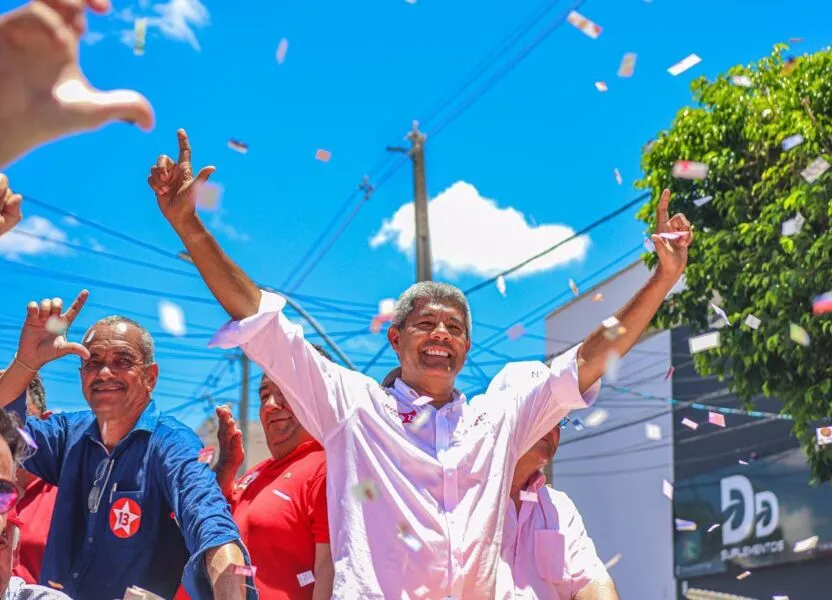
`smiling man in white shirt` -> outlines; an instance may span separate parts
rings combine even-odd
[[[363,374],[348,370],[322,358],[304,338],[301,327],[290,322],[282,312],[286,300],[277,294],[262,292],[223,251],[201,222],[195,208],[198,189],[215,170],[206,166],[194,177],[189,141],[183,129],[179,131],[179,161],[161,155],[148,178],[163,214],[180,237],[209,288],[232,319],[213,339],[213,344],[225,348],[240,346],[280,388],[302,425],[325,447],[328,465],[329,524],[335,569],[334,598],[453,598],[457,600],[501,597],[514,590],[498,589],[499,552],[514,463],[571,410],[585,407],[594,400],[610,351],[622,356],[631,348],[685,268],[692,231],[683,215],[667,216],[668,191],[659,204],[659,231],[681,233],[671,241],[656,237],[660,263],[651,281],[616,315],[626,331],[612,340],[599,328],[583,344],[557,358],[549,369],[540,362],[520,384],[470,402],[453,386],[470,347],[471,319],[466,297],[453,286],[429,282],[410,287],[399,300],[387,338],[400,359],[402,374],[388,389]]]

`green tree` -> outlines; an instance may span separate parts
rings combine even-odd
[[[661,132],[644,154],[642,164],[645,176],[636,186],[652,192],[651,201],[637,213],[652,229],[656,204],[663,187],[672,189],[671,212],[683,211],[696,229],[686,274],[687,290],[668,299],[655,321],[660,328],[689,323],[695,333],[708,330],[709,303],[717,291],[733,326],[721,329],[719,348],[694,355],[696,370],[703,375],[718,375],[751,408],[753,397],[761,394],[781,400],[783,412],[794,416],[794,431],[809,456],[814,481],[827,481],[832,478],[832,446],[819,447],[814,443],[815,428],[822,419],[832,417],[832,315],[812,316],[812,297],[832,290],[832,236],[830,232],[832,168],[811,184],[800,173],[819,156],[832,163],[832,50],[786,60],[786,45],[777,45],[772,54],[749,66],[736,66],[713,82],[701,77],[691,85],[696,106],[680,109],[670,129]],[[672,168],[678,159],[705,163],[710,170],[704,180],[673,179]],[[793,236],[781,235],[781,224],[799,214],[806,219],[801,231]],[[801,346],[790,339],[790,324],[800,325],[811,337],[811,346]],[[798,133],[806,140],[792,149],[783,150],[782,141]],[[752,314],[763,321],[756,331],[743,323]],[[654,252],[643,257],[649,268],[657,263]],[[713,200],[698,207],[693,200],[712,195]]]

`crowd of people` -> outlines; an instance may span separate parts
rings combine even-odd
[[[555,457],[565,415],[593,403],[610,357],[630,351],[684,271],[693,233],[684,215],[668,216],[669,190],[659,200],[654,240],[659,261],[650,281],[617,314],[619,335],[608,337],[602,327],[548,365],[538,362],[508,363],[482,395],[468,399],[454,386],[471,344],[472,318],[466,297],[454,286],[433,282],[416,283],[399,297],[386,335],[401,365],[380,382],[338,365],[283,314],[285,298],[260,289],[224,252],[195,211],[198,191],[215,169],[207,166],[194,175],[188,136],[179,130],[177,161],[163,154],[150,169],[149,184],[164,218],[179,236],[206,284],[231,319],[211,340],[211,347],[240,348],[265,371],[260,386],[260,419],[271,456],[237,477],[244,458],[242,435],[228,407],[218,407],[218,454],[212,466],[193,430],[158,409],[152,397],[159,375],[152,337],[143,325],[119,314],[98,320],[75,342],[67,333],[89,297],[85,290],[67,307],[59,297],[28,304],[17,350],[0,379],[0,467],[0,591],[5,599],[222,598],[454,599],[527,598],[618,600],[617,592],[571,499],[545,482],[544,467]],[[133,91],[97,92],[85,79],[78,64],[78,44],[85,27],[85,10],[107,11],[108,0],[36,0],[0,17],[0,169],[46,141],[120,120],[151,128],[153,119],[149,103]],[[90,410],[50,414],[38,371],[55,360],[78,360],[81,389]],[[21,220],[23,200],[0,174],[0,236]]]

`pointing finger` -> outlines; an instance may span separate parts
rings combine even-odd
[[[66,321],[68,327],[72,324],[87,300],[89,294],[88,290],[82,290],[73,302],[70,307],[63,316]]]
[[[669,189],[665,189],[662,193],[657,206],[656,219],[658,232],[663,232],[665,227],[669,220],[668,211],[669,200],[671,194]]]
[[[184,129],[179,129],[177,133],[179,144],[179,163],[191,163],[191,148],[187,134]]]

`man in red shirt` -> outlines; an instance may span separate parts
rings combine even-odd
[[[20,577],[28,584],[38,584],[58,488],[33,475],[19,466],[16,471],[16,482],[25,491],[18,502],[16,510],[18,516],[25,525],[20,530],[19,561],[13,569],[13,575]],[[25,408],[26,415],[46,419],[52,414],[47,410],[45,391],[40,377],[35,375],[26,391]],[[23,405],[19,410],[22,414]]]

